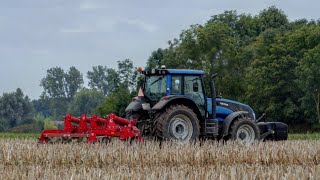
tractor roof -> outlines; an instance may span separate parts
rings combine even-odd
[[[148,75],[155,75],[168,74],[185,75],[203,75],[205,74],[204,71],[200,70],[181,69],[153,69],[149,71],[142,71],[143,74]]]
[[[169,75],[170,74],[176,74],[191,75],[203,75],[204,73],[205,72],[201,70],[197,70],[181,69],[167,69]]]

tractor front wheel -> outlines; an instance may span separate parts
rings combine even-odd
[[[160,114],[156,120],[155,128],[154,132],[157,137],[163,140],[173,140],[175,141],[186,142],[198,139],[200,132],[199,121],[195,113],[189,108],[183,105],[175,105],[168,108]]]
[[[259,140],[260,138],[260,132],[258,127],[256,123],[249,119],[243,118],[239,118],[239,119],[235,121],[231,127],[230,131],[231,139],[232,140],[240,142],[247,144],[251,144],[252,143],[256,140]]]

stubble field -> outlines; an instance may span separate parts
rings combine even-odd
[[[35,139],[0,139],[0,179],[320,179],[320,141],[312,140],[295,140],[283,142],[264,142],[246,146],[232,142],[223,144],[215,141],[208,141],[200,143],[178,144],[168,142],[162,143],[151,141],[144,141],[140,144],[115,141],[108,144],[55,144],[37,145]]]

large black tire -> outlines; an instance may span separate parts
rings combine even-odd
[[[251,120],[244,117],[240,117],[242,118],[238,118],[232,125],[230,129],[230,140],[232,140],[245,143],[248,144],[252,143],[257,140],[260,140],[260,132],[259,128],[255,122]]]
[[[136,112],[130,111],[126,113],[126,119],[131,120],[136,119],[137,121],[140,117],[140,116],[139,112]]]
[[[154,133],[159,139],[164,140],[169,140],[185,142],[196,140],[199,138],[200,130],[199,121],[196,114],[189,108],[183,105],[173,105],[161,112],[159,116],[155,119]]]

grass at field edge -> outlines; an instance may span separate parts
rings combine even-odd
[[[0,133],[0,138],[6,138],[21,139],[36,139],[40,137],[40,134],[28,133]]]
[[[320,133],[306,133],[304,134],[289,134],[289,140],[320,140]]]
[[[0,133],[0,138],[10,138],[17,139],[36,139],[40,137],[40,134],[24,133]],[[320,140],[320,133],[307,133],[305,134],[289,134],[289,140]]]

